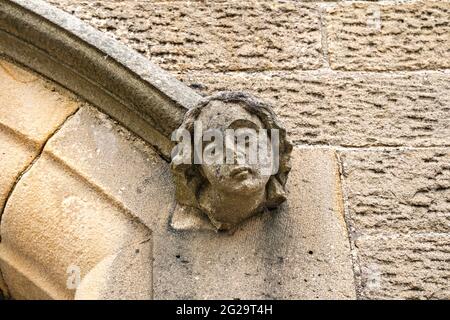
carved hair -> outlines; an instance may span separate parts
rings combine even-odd
[[[196,106],[188,110],[179,129],[186,129],[193,137],[194,131],[194,123],[201,113],[203,108],[208,105],[210,101],[219,101],[231,103],[238,103],[249,112],[258,116],[266,129],[279,129],[279,143],[279,169],[276,174],[271,176],[266,186],[266,199],[263,206],[269,208],[274,208],[286,200],[285,191],[285,186],[290,169],[290,155],[293,147],[286,137],[286,131],[277,118],[270,105],[258,100],[249,94],[241,92],[220,92],[203,100]],[[180,204],[200,209],[198,201],[201,189],[207,181],[200,169],[200,164],[194,164],[193,159],[190,164],[176,164],[172,162],[171,167],[174,177],[177,190],[177,199]],[[192,151],[194,149],[192,144]]]

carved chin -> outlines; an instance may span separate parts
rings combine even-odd
[[[245,220],[259,212],[265,197],[264,186],[263,184],[263,191],[261,195],[257,193],[248,191],[247,193],[241,192],[234,193],[228,192],[228,196],[224,198],[223,195],[217,194],[210,194],[202,198],[200,204],[204,213],[206,213],[213,225],[219,230],[232,230],[236,226]]]
[[[234,177],[225,183],[221,184],[220,186],[216,186],[217,189],[227,193],[234,193],[241,196],[254,194],[259,192],[263,192],[265,188],[266,182],[252,177],[245,177],[245,179],[238,177]]]

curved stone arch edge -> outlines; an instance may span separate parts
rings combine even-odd
[[[0,1],[0,54],[36,73],[40,74],[90,102],[151,144],[157,149],[162,157],[167,159],[170,150],[167,146],[167,132],[151,123],[158,119],[158,106],[162,110],[162,114],[168,115],[170,121],[161,121],[162,124],[177,125],[185,111],[197,102],[201,97],[156,66],[138,54],[67,14],[41,1]],[[89,68],[80,70],[74,67],[75,62],[61,60],[61,56],[43,46],[48,41],[58,43],[61,39],[44,38],[41,44],[32,32],[43,31],[41,35],[48,36],[50,32],[47,28],[51,30],[59,29],[54,35],[60,35],[63,40],[73,40],[67,45],[76,44],[93,55],[92,61],[105,61],[97,65],[102,71],[111,76],[99,80],[109,80],[116,86],[125,85],[125,97],[116,95],[109,84],[98,80]],[[113,282],[122,281],[117,277],[107,279],[106,287],[102,289],[101,295],[107,294],[111,298],[111,293],[105,291]],[[112,256],[108,270],[115,269],[117,260],[123,255],[122,251]],[[81,26],[79,30],[65,30],[67,19]],[[143,288],[151,297],[151,273]],[[28,26],[21,29],[20,24],[6,25],[12,20],[3,18],[13,16],[15,23],[22,21]],[[144,98],[140,104],[131,98],[136,95]],[[135,245],[141,246],[149,243],[150,239]],[[145,102],[152,102],[157,99],[155,104],[149,103],[150,107],[146,108]],[[143,260],[147,260],[152,254],[148,251]],[[34,28],[27,28],[34,19]],[[0,288],[6,286],[0,278]],[[32,9],[44,9],[48,11],[39,12]],[[137,248],[129,251],[136,252]],[[130,97],[131,102],[125,98]],[[85,55],[80,55],[81,60]],[[80,48],[74,48],[75,52]],[[60,53],[64,55],[64,49]]]
[[[169,160],[173,144],[170,140],[171,133],[179,126],[186,111],[203,98],[185,85],[138,53],[71,15],[41,0],[0,0],[0,54],[5,56],[55,82],[91,103],[152,145],[164,159]]]

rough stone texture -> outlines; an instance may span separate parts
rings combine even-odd
[[[416,150],[340,152],[343,165],[343,176],[345,180],[345,192],[348,199],[347,205],[352,228],[352,237],[358,250],[361,269],[360,285],[361,296],[365,298],[449,299],[450,265],[450,148],[433,148]]]
[[[3,300],[8,298],[8,291],[7,286],[4,280],[0,269],[0,300]]]
[[[227,1],[223,2],[177,1],[150,2],[142,1],[51,1],[49,2],[84,20],[99,29],[106,32],[140,52],[165,69],[181,71],[196,70],[230,71],[243,70],[317,69],[322,66],[321,47],[320,16],[317,5],[288,1]]]
[[[279,212],[261,215],[243,225],[232,235],[206,230],[174,230],[169,223],[175,207],[175,192],[168,164],[157,157],[153,150],[116,125],[105,116],[90,108],[82,108],[53,138],[47,146],[47,152],[77,170],[77,175],[85,177],[111,198],[116,200],[153,231],[153,297],[157,299],[170,298],[318,298],[355,298],[355,292],[347,238],[341,208],[336,159],[332,151],[297,150],[293,169],[296,173],[290,181],[289,205]],[[315,184],[319,180],[323,181],[322,185]],[[222,276],[225,269],[227,277]]]
[[[146,240],[138,244],[134,244],[121,250],[117,253],[109,256],[94,267],[84,278],[77,290],[75,296],[75,300],[147,300],[152,298],[152,266],[153,259],[150,240]]]
[[[170,135],[181,123],[184,112],[199,101],[200,96],[144,57],[140,54],[73,16],[48,4],[42,0],[0,0],[0,55],[9,57],[71,90],[78,95],[117,120],[159,150],[166,159],[170,158],[171,143]]]
[[[33,141],[38,145],[42,145],[61,123],[78,108],[78,102],[71,98],[51,84],[3,60],[0,60],[0,83],[2,84],[0,92],[0,124],[7,127]]]
[[[155,278],[155,294],[162,293],[169,298],[194,298],[198,299],[223,298],[259,298],[283,298],[287,299],[300,298],[314,299],[319,298],[354,298],[353,275],[349,261],[348,246],[342,209],[335,156],[333,152],[328,150],[294,150],[291,174],[287,184],[288,196],[287,204],[278,211],[265,213],[252,218],[245,223],[233,234],[215,233],[206,228],[187,230],[177,230],[179,234],[178,238],[170,237],[176,250],[161,258],[164,262],[161,266],[167,269],[162,279]],[[321,184],[314,183],[320,180]]]
[[[358,149],[339,148],[342,160],[348,222],[354,247],[359,298],[449,298],[449,153],[448,148],[428,148],[434,146],[449,146],[449,73],[430,71],[386,73],[343,72],[347,70],[390,71],[449,68],[449,2],[416,1],[410,2],[307,4],[266,1],[256,4],[222,1],[211,3],[172,1],[111,1],[51,0],[59,6],[135,48],[165,68],[177,71],[181,79],[200,92],[207,93],[225,89],[245,89],[272,101],[291,132],[291,138],[298,144],[326,144],[354,147]],[[336,168],[332,151],[297,149],[290,185],[294,190],[287,206],[273,217],[267,214],[250,221],[233,235],[212,233],[211,228],[177,209],[168,165],[146,145],[94,110],[87,107],[64,126],[43,154],[49,168],[62,168],[59,179],[68,179],[67,186],[51,187],[71,193],[70,182],[119,211],[119,216],[135,217],[153,230],[154,258],[154,298],[244,297],[235,284],[244,279],[242,287],[250,297],[286,297],[295,291],[296,297],[354,297],[345,231],[341,228],[338,179],[331,177]],[[0,246],[4,261],[2,267],[18,287],[26,287],[29,297],[50,297],[59,290],[29,279],[40,280],[32,264]],[[96,258],[78,295],[90,298],[108,296],[108,276],[118,252]],[[272,70],[329,68],[322,58],[328,59],[332,70],[304,72],[247,72]],[[12,141],[10,129],[0,129],[0,148]],[[390,148],[359,149],[372,146],[414,146],[396,152]],[[288,227],[297,221],[304,238]],[[376,8],[380,8],[381,25],[375,22]],[[280,10],[293,5],[297,10],[285,14]],[[319,6],[322,10],[322,40],[320,34]],[[301,273],[289,279],[291,267]],[[245,247],[239,247],[231,237],[238,237]],[[255,231],[267,234],[266,238],[254,237]],[[35,194],[49,192],[45,184]],[[339,243],[339,250],[329,247],[329,243]],[[265,13],[266,7],[273,4],[277,7]],[[242,25],[240,16],[250,17]],[[216,20],[222,8],[224,17]]]
[[[116,203],[110,200],[93,186],[71,171],[67,167],[44,152],[41,157],[19,182],[6,207],[1,226],[2,241],[0,245],[0,266],[12,297],[33,299],[50,297],[60,299],[72,298],[75,292],[66,286],[68,279],[67,269],[73,266],[79,266],[82,278],[98,263],[107,256],[115,253],[128,244],[144,237],[147,232],[143,226],[135,221]],[[40,289],[31,293],[27,288],[31,283]]]
[[[312,72],[298,74],[284,73],[244,74],[246,73],[218,74],[193,72],[188,75],[179,75],[182,80],[204,94],[225,90],[244,90],[266,99],[272,103],[278,115],[283,121],[294,144],[320,144],[358,147],[386,145],[391,146],[448,146],[450,142],[450,72],[439,72],[393,75],[389,74]]]
[[[77,109],[78,103],[56,91],[55,87],[31,74],[5,61],[0,59],[0,170],[1,174],[0,189],[0,219],[7,198],[18,177],[38,154],[42,146],[48,138],[69,115]]]
[[[169,218],[164,216],[165,212],[174,205],[175,189],[171,180],[169,165],[157,155],[153,149],[113,121],[107,116],[90,107],[80,109],[49,142],[46,150],[65,163],[71,168],[75,168],[77,172],[116,200],[127,210],[131,212],[149,227],[162,223]]]
[[[0,210],[2,210],[4,206],[9,194],[21,172],[23,172],[35,157],[39,151],[33,145],[28,144],[13,134],[0,127],[0,170],[1,174],[0,189]],[[2,211],[0,211],[0,219],[1,215]]]
[[[450,1],[415,1],[403,3],[393,2],[385,4],[365,3],[355,3],[339,4],[328,9],[325,18],[328,52],[331,67],[335,69],[352,70],[371,70],[375,71],[390,70],[409,70],[450,68]]]

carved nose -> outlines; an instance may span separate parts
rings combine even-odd
[[[244,164],[246,161],[246,148],[242,148],[236,147],[234,153],[234,164]]]

